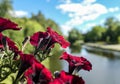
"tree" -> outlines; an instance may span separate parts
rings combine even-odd
[[[9,11],[13,9],[12,7],[12,3],[11,0],[0,0],[0,17],[4,17],[4,16],[8,15]]]
[[[52,28],[60,34],[62,34],[62,33],[57,23],[51,19],[47,19],[46,22],[46,29],[48,26]]]
[[[31,19],[34,20],[35,20],[43,26],[44,29],[46,26],[46,19],[44,15],[39,11],[38,14],[34,15],[36,14],[32,14],[32,15]]]
[[[46,17],[39,11],[38,14],[34,15],[36,14],[32,14],[31,20],[34,20],[41,24],[42,27],[46,29],[48,26],[52,28],[59,33],[62,34],[62,33],[57,23],[51,19],[44,18]]]
[[[69,33],[68,37],[68,41],[69,41],[71,45],[70,46],[72,52],[80,52],[81,47],[81,43],[83,39],[83,36],[78,30],[74,28],[75,29],[72,29]]]
[[[106,29],[104,27],[100,26],[94,26],[93,29],[86,34],[84,40],[86,42],[90,41],[91,42],[101,41],[104,33],[105,33]]]
[[[74,41],[82,40],[83,38],[82,34],[76,29],[75,28],[73,29],[69,32],[68,41],[72,44],[76,42]]]
[[[106,26],[107,30],[105,34],[106,37],[104,38],[110,43],[116,43],[117,41],[117,36],[120,34],[116,32],[120,31],[119,30],[118,27],[120,24],[120,22],[116,19],[112,17],[110,18],[108,18],[105,23],[105,28]],[[109,39],[108,40],[108,38],[109,38]]]

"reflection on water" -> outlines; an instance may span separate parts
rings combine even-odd
[[[97,55],[100,56],[106,57],[112,60],[113,59],[120,59],[120,52],[119,51],[105,50],[97,48],[85,46],[82,47],[85,48],[88,52],[93,53],[99,54]]]
[[[119,80],[120,74],[120,60],[118,59],[110,59],[106,57],[104,57],[100,54],[101,55],[90,53],[83,48],[82,48],[81,52],[76,54],[76,55],[80,55],[81,57],[81,55],[85,57],[91,62],[93,66],[92,68],[93,68],[90,72],[82,70],[78,73],[83,77],[83,78],[86,82],[86,84],[120,84],[120,78]],[[63,67],[63,68],[66,72],[68,68],[66,64],[67,64],[66,62],[62,61]]]
[[[80,44],[78,45],[71,45],[70,47],[72,54],[74,52],[75,53],[79,53],[82,47]]]

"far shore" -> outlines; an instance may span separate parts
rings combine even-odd
[[[94,47],[92,48],[97,48],[105,50],[117,51],[120,52],[120,44],[105,44],[93,43],[84,43],[85,46]]]

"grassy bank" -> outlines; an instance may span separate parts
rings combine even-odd
[[[84,45],[91,47],[102,49],[106,50],[119,51],[120,53],[120,44],[109,44],[97,43],[84,43]]]

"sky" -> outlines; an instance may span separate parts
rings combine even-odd
[[[30,17],[32,13],[37,14],[39,10],[40,11],[44,14],[46,18],[49,18],[55,21],[60,27],[63,32],[63,33],[67,35],[67,34],[71,29],[75,28],[79,30],[80,32],[85,33],[91,30],[92,27],[96,25],[102,25],[105,21],[106,19],[110,17],[114,17],[120,20],[120,0],[13,0],[13,6],[16,18],[17,17],[24,17],[22,16]]]

